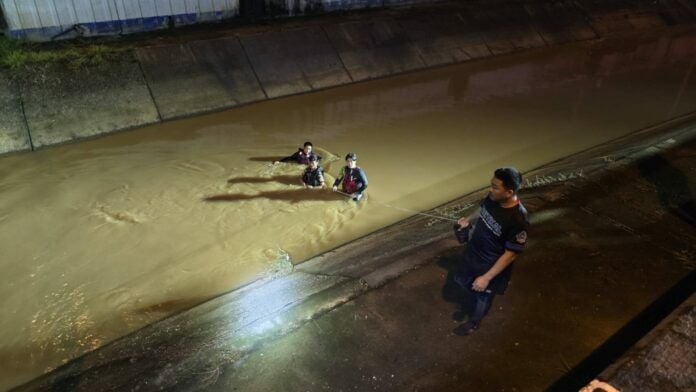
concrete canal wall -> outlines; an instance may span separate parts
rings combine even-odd
[[[299,25],[274,24],[260,32],[233,31],[217,38],[144,47],[121,53],[119,57],[102,65],[76,69],[59,64],[44,65],[15,71],[0,70],[0,153],[27,151],[167,120],[229,108],[245,104],[433,67],[489,57],[512,52],[578,41],[598,39],[628,33],[644,32],[646,42],[624,56],[608,58],[597,66],[609,73],[640,58],[653,60],[693,58],[696,54],[693,30],[696,20],[696,0],[676,0],[671,2],[573,1],[445,3],[306,20]],[[677,32],[669,42],[650,42],[650,30],[672,28]]]

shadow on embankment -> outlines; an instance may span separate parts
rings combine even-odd
[[[692,226],[696,226],[696,203],[689,187],[688,179],[681,171],[674,167],[663,156],[655,155],[638,161],[638,167],[642,176],[656,187],[658,199],[661,205],[668,211],[680,219]]]

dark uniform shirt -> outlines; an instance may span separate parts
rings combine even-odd
[[[314,152],[313,151],[308,154],[305,153],[303,148],[298,148],[298,151],[290,156],[280,159],[280,162],[293,162],[303,164],[309,164],[309,157],[313,155],[316,156],[317,160],[319,161],[323,158]]]
[[[476,223],[462,258],[462,272],[464,276],[475,278],[486,273],[504,253],[507,250],[520,254],[524,249],[527,240],[528,214],[524,206],[520,203],[513,207],[504,208],[498,203],[487,197],[481,204],[480,216]],[[488,289],[497,294],[503,294],[507,286],[511,275],[513,263],[491,280]]]
[[[319,186],[324,182],[323,169],[319,166],[314,170],[310,167],[306,168],[303,174],[302,181],[306,184],[310,186]]]

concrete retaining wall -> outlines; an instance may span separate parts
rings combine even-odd
[[[162,119],[169,119],[238,105],[266,98],[237,38],[232,37],[194,42],[188,44],[138,49],[136,55],[140,62],[153,97]]]
[[[566,0],[511,3],[450,3],[350,16],[288,29],[272,28],[266,32],[150,47],[142,47],[102,66],[78,70],[59,65],[44,66],[12,73],[0,69],[0,154],[37,148],[149,124],[154,122],[199,114],[272,98],[307,92],[400,73],[555,44],[607,37],[627,31],[648,31],[676,24],[696,25],[696,0],[678,0],[656,3],[641,0],[634,2],[614,1]],[[688,57],[696,53],[694,34],[688,34],[667,42],[647,44],[629,58],[608,58],[598,67],[616,73],[624,62],[647,56],[653,59]]]
[[[343,65],[339,56],[333,48],[321,26],[281,31],[277,31],[239,38],[244,48],[266,95],[270,98],[310,91],[311,90],[341,85],[352,81]]]
[[[54,64],[41,70],[42,74],[23,74],[18,85],[22,98],[26,123],[31,135],[32,147],[37,148],[66,142],[71,140],[92,137],[111,132],[115,129],[125,129],[160,121],[139,66],[133,56],[129,54],[101,66],[78,71],[69,69],[59,64]]]

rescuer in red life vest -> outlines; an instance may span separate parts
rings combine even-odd
[[[295,153],[278,161],[274,161],[273,164],[277,164],[280,162],[292,162],[307,165],[309,164],[309,159],[310,155],[316,155],[317,159],[321,161],[321,156],[320,156],[313,152],[313,146],[311,142],[308,141],[304,143],[303,148],[299,148]]]
[[[336,179],[333,186],[333,191],[337,191],[340,183],[342,187],[342,192],[350,195],[354,201],[358,201],[363,197],[363,193],[369,184],[365,173],[361,168],[357,166],[357,155],[354,153],[350,153],[346,155],[346,165]]]

